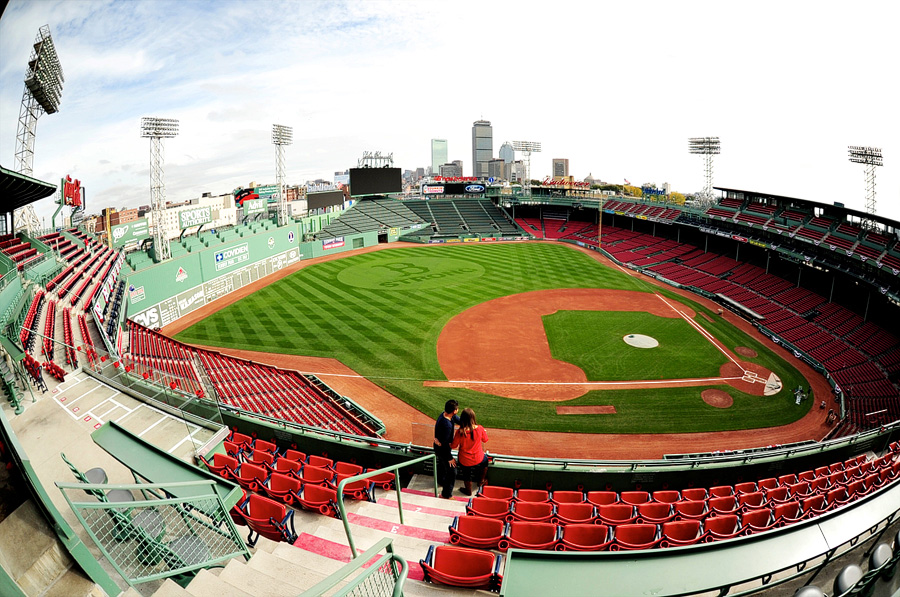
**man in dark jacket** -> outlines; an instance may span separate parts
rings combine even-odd
[[[442,488],[441,497],[450,500],[456,479],[456,462],[452,455],[450,446],[454,435],[454,425],[459,425],[458,404],[457,400],[447,400],[443,413],[437,417],[434,433],[434,450],[436,455],[437,479]]]

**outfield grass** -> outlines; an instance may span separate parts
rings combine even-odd
[[[436,341],[448,319],[475,305],[499,297],[528,291],[559,288],[604,288],[643,291],[658,290],[645,282],[604,266],[569,246],[543,243],[504,243],[394,249],[362,254],[309,266],[223,309],[177,335],[177,339],[191,343],[291,354],[336,358],[426,414],[436,415],[450,397],[477,409],[480,423],[493,427],[556,431],[619,432],[709,431],[782,425],[802,417],[812,400],[797,408],[788,390],[767,398],[749,396],[730,388],[724,388],[736,399],[733,408],[719,410],[704,404],[698,395],[702,388],[591,392],[566,403],[525,402],[459,389],[422,387],[422,381],[445,379],[437,362]],[[763,364],[780,375],[787,389],[802,383],[799,372],[770,351],[697,304],[666,290],[660,291],[698,311],[697,322],[730,347],[751,346],[761,356],[750,360]],[[556,404],[615,404],[618,415],[556,416]],[[632,379],[644,379],[650,363],[637,359]],[[717,372],[722,358],[715,357],[709,367]],[[575,322],[589,336],[591,325]],[[584,367],[593,371],[589,354]],[[699,315],[701,311],[712,317],[711,323]],[[516,338],[501,338],[498,342],[514,342]]]

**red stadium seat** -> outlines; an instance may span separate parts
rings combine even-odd
[[[275,453],[278,451],[276,444],[266,441],[260,439],[257,439],[253,442],[252,446],[254,450]]]
[[[478,497],[482,497],[496,499],[511,500],[514,495],[514,490],[508,487],[488,485],[482,485],[477,494]]]
[[[267,470],[262,466],[247,462],[243,462],[238,468],[234,480],[245,489],[256,492],[260,492],[265,484],[268,474]]]
[[[549,502],[540,502],[514,501],[511,505],[509,514],[506,515],[506,520],[510,522],[516,520],[535,522],[549,522],[554,513],[554,505]]]
[[[283,541],[289,543],[296,541],[297,537],[293,524],[293,510],[288,509],[285,505],[256,494],[251,494],[244,505],[244,516],[248,526],[251,530],[248,540],[248,546],[253,547],[261,536],[276,542]],[[253,539],[253,532],[257,533],[257,537]]]
[[[311,454],[307,458],[307,464],[316,467],[332,469],[334,464],[333,460],[325,457]]]
[[[833,509],[846,504],[852,501],[852,497],[848,494],[847,487],[843,486],[838,486],[828,491],[826,495],[826,501],[829,507],[828,509]]]
[[[767,530],[774,526],[774,521],[772,511],[766,507],[761,509],[749,510],[741,514],[742,534],[750,534]]]
[[[784,475],[778,477],[779,485],[787,485],[799,483],[797,478],[795,474],[788,474]]]
[[[459,545],[483,549],[496,549],[503,536],[505,528],[505,522],[501,519],[476,516],[456,516],[449,528],[450,536],[450,542],[455,545]]]
[[[802,514],[800,508],[800,502],[795,500],[777,504],[773,507],[773,514],[774,524],[778,526],[782,526],[802,520]]]
[[[595,505],[588,503],[565,503],[557,505],[555,514],[550,521],[560,525],[579,524],[586,524],[593,523],[597,517],[597,511]]]
[[[611,491],[591,491],[586,494],[586,501],[599,507],[602,505],[614,504],[618,502],[618,493]]]
[[[303,462],[307,459],[307,454],[296,450],[291,449],[287,449],[281,459],[286,459],[292,461]]]
[[[672,504],[661,502],[650,502],[637,505],[638,518],[636,522],[647,524],[658,524],[670,521],[674,518],[674,514]]]
[[[773,504],[777,504],[786,502],[792,499],[789,488],[786,486],[781,486],[774,488],[765,490],[765,496],[768,503]]]
[[[809,470],[801,472],[797,475],[798,481],[813,481],[816,477],[814,471]]]
[[[741,509],[735,496],[724,496],[722,497],[713,497],[708,500],[708,506],[712,515],[716,516],[720,515],[735,514]]]
[[[235,525],[240,526],[246,526],[247,523],[242,509],[247,500],[247,493],[242,488],[242,498],[230,509],[229,514]]]
[[[724,515],[707,518],[704,522],[704,542],[728,539],[736,537],[740,534],[740,526],[738,516],[733,515]]]
[[[548,490],[526,489],[518,489],[515,493],[514,500],[518,501],[537,502],[549,502],[550,498]]]
[[[600,523],[606,524],[614,526],[621,524],[635,523],[637,519],[634,506],[626,504],[608,504],[598,506],[597,510],[598,514],[597,518]]]
[[[214,473],[226,479],[233,479],[236,474],[235,472],[239,465],[239,461],[235,458],[226,454],[216,453],[213,456],[213,462],[211,463],[201,456],[200,459],[207,468]]]
[[[828,507],[824,494],[816,494],[801,500],[801,507],[804,519],[809,519],[819,515],[827,511]]]
[[[704,488],[689,488],[681,490],[681,495],[683,500],[700,501],[706,500],[708,496],[708,491]]]
[[[767,479],[762,479],[757,482],[757,486],[759,490],[771,490],[779,487],[779,481],[775,478],[765,478]]]
[[[279,473],[273,473],[268,480],[268,484],[263,487],[267,496],[290,505],[295,501],[293,495],[300,494],[302,487],[302,482],[298,479],[290,475]]]
[[[290,474],[299,478],[303,467],[303,463],[285,458],[284,456],[276,460],[275,465],[273,469],[273,473],[279,473]]]
[[[729,485],[727,486],[717,486],[709,488],[709,494],[710,498],[727,497],[734,495],[734,488]]]
[[[809,482],[805,481],[801,481],[794,484],[789,484],[788,487],[790,491],[791,496],[795,498],[800,498],[809,496],[814,493],[810,486]]]
[[[505,551],[511,548],[539,550],[553,550],[559,539],[559,527],[552,523],[517,521],[513,521],[508,523],[505,535],[498,545],[499,551]]]
[[[304,483],[302,486],[302,493],[293,495],[295,501],[304,509],[318,512],[327,516],[339,516],[339,511],[337,505],[337,495],[335,490],[324,486],[311,483]]]
[[[576,551],[602,551],[607,549],[612,542],[612,535],[611,528],[605,525],[589,524],[570,524],[562,528],[562,535],[560,541],[556,546],[556,550],[561,551],[569,550]]]
[[[705,519],[708,513],[706,500],[682,500],[673,505],[676,520],[683,520],[687,519],[700,520]]]
[[[813,493],[826,493],[831,486],[829,476],[825,476],[823,477],[819,477],[809,482],[810,490]],[[844,475],[843,471],[834,474],[839,475]]]
[[[650,500],[650,494],[645,491],[624,491],[619,494],[619,501],[625,504],[637,505],[651,501]]]
[[[661,536],[660,547],[671,547],[689,545],[695,544],[702,539],[701,524],[699,520],[683,520],[664,523],[661,528]]]
[[[756,492],[757,488],[756,483],[752,482],[743,482],[734,485],[734,493],[738,495]]]
[[[363,467],[355,464],[344,462],[338,461],[334,463],[334,470],[339,474],[350,476],[360,474],[363,472]]]
[[[262,451],[255,448],[244,461],[249,462],[265,467],[270,472],[273,470],[275,461],[275,456],[272,452]]]
[[[762,507],[766,503],[766,499],[762,491],[756,491],[754,492],[741,494],[737,497],[741,511],[745,511]]]
[[[335,475],[334,471],[330,469],[315,466],[306,464],[302,469],[300,475],[300,479],[305,483],[317,484],[327,486],[333,489],[335,488],[333,482]]]
[[[614,534],[614,540],[609,549],[615,551],[624,550],[634,550],[647,549],[658,546],[660,539],[657,525],[639,524],[624,524],[616,526]]]
[[[380,487],[381,489],[386,491],[392,489],[395,483],[395,477],[394,472],[385,472],[369,478],[369,479],[376,487]],[[367,472],[372,472],[373,469],[367,469]]]
[[[492,518],[497,518],[505,520],[510,508],[510,500],[506,499],[496,499],[485,497],[475,496],[470,499],[466,507],[466,511],[468,515],[473,515]]]
[[[343,496],[351,499],[360,500],[365,500],[374,501],[373,494],[374,484],[367,479],[360,479],[346,484],[343,489]],[[351,478],[356,475],[345,475],[337,473],[333,483],[336,489],[342,481]]]
[[[425,559],[420,561],[425,581],[453,586],[474,589],[483,588],[498,591],[503,578],[499,573],[502,556],[485,551],[450,545],[430,546]]]
[[[584,503],[585,499],[584,492],[580,491],[566,490],[554,491],[551,494],[551,502],[558,505],[559,504]]]
[[[680,492],[675,490],[660,490],[652,493],[652,501],[657,502],[668,503],[673,504],[681,500]]]

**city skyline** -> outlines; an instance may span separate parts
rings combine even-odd
[[[178,118],[183,130],[166,148],[167,198],[177,202],[255,182],[274,182],[276,166],[268,135],[273,122],[295,127],[295,143],[285,151],[289,183],[326,178],[353,165],[365,150],[394,153],[396,166],[410,170],[430,164],[429,139],[448,139],[449,160],[462,158],[468,174],[472,122],[483,119],[493,123],[494,150],[507,140],[539,140],[545,149],[532,157],[531,178],[550,176],[552,155],[569,157],[571,175],[580,180],[589,175],[613,183],[669,182],[674,190],[689,193],[703,188],[703,163],[687,151],[687,137],[713,135],[722,139],[722,154],[715,159],[715,184],[865,209],[864,169],[847,161],[847,145],[881,146],[885,165],[877,170],[878,214],[900,220],[900,125],[889,57],[900,54],[900,44],[890,29],[889,2],[866,3],[867,9],[825,8],[811,17],[804,7],[761,3],[751,14],[711,3],[645,3],[640,6],[562,5],[552,25],[540,25],[542,41],[555,52],[526,51],[526,78],[462,71],[443,74],[433,66],[452,54],[464,65],[468,56],[497,54],[509,57],[505,33],[535,26],[533,5],[461,3],[460,10],[435,22],[427,3],[359,2],[331,3],[283,2],[10,2],[0,21],[0,164],[12,168],[22,80],[34,36],[41,24],[49,24],[66,78],[59,113],[39,119],[33,174],[51,183],[68,174],[85,184],[89,213],[106,206],[129,208],[149,203],[149,149],[137,132],[143,115]],[[504,23],[484,29],[477,50],[467,46],[467,11],[477,8],[485,23]],[[712,50],[690,39],[693,34],[722,38]],[[853,47],[866,47],[875,60],[854,59]],[[572,73],[560,73],[558,57],[567,57]],[[39,217],[53,212],[46,198],[38,206]],[[510,95],[494,92],[497,86],[517,91]],[[438,74],[446,91],[434,92]],[[400,75],[414,72],[410,84]]]

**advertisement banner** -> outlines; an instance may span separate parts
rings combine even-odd
[[[243,206],[245,216],[253,215],[259,213],[263,213],[267,211],[267,200],[263,198],[258,198],[256,199],[249,199],[244,201]]]
[[[250,254],[248,243],[247,242],[219,251],[214,254],[215,262],[215,269],[218,271],[235,265],[242,262],[249,260]]]
[[[179,214],[179,226],[182,230],[196,226],[200,226],[212,222],[211,211],[211,207],[207,206],[183,210]]]
[[[64,179],[61,179],[61,183],[63,202],[66,206],[82,207],[81,190],[81,184],[79,180],[72,180],[71,176],[67,175]]]
[[[133,241],[139,241],[150,236],[148,222],[146,218],[141,218],[135,221],[114,226],[110,229],[112,241],[112,247],[116,249]]]
[[[265,185],[259,186],[254,189],[259,196],[259,198],[264,200],[267,202],[273,202],[277,200],[279,190],[277,185],[274,184],[270,185]]]
[[[344,246],[344,236],[327,239],[323,239],[322,244],[323,250],[325,250],[342,247]]]

